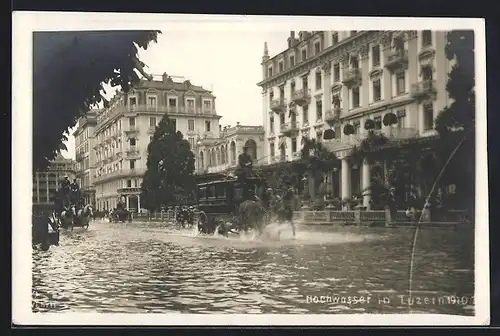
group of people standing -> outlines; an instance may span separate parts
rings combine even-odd
[[[65,176],[58,191],[56,193],[55,201],[56,213],[60,214],[62,211],[67,210],[73,205],[76,207],[84,207],[84,201],[81,195],[81,191],[76,179],[73,179],[73,182],[70,182],[68,174]]]

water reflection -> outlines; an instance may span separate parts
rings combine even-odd
[[[92,225],[91,229],[62,233],[60,246],[45,252],[33,251],[34,311],[70,311],[150,313],[342,313],[408,313],[408,303],[403,303],[401,295],[406,295],[408,287],[409,261],[412,245],[412,231],[407,229],[334,228],[317,228],[299,232],[296,240],[288,239],[286,231],[282,240],[268,239],[261,242],[249,239],[197,236],[190,230],[179,231],[169,227],[149,224],[119,224],[101,223]],[[416,251],[413,284],[414,294],[427,298],[449,295],[470,298],[473,294],[473,235],[471,231],[433,230],[421,230]],[[469,303],[441,303],[413,305],[412,311],[473,315],[473,306]],[[364,298],[364,302],[347,301],[347,296]]]

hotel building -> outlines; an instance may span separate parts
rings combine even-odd
[[[82,197],[85,198],[86,204],[91,204],[95,207],[96,203],[94,181],[96,160],[95,151],[92,149],[95,144],[94,130],[97,124],[97,120],[96,117],[100,110],[92,110],[87,112],[86,116],[79,119],[76,130],[73,134],[75,140],[75,153],[76,159],[77,179],[82,193]]]
[[[218,137],[212,138],[207,137],[202,139],[197,139],[196,156],[196,170],[197,174],[224,172],[236,168],[238,157],[243,151],[243,147],[248,147],[247,152],[253,160],[255,165],[267,164],[267,159],[264,155],[264,136],[265,132],[263,126],[248,126],[237,124],[235,127],[227,126],[221,129]]]
[[[76,176],[76,163],[74,160],[65,158],[59,153],[53,161],[52,160],[47,171],[33,173],[32,200],[34,211],[46,209],[53,209],[54,205],[54,199],[56,192],[60,187],[65,175],[68,175],[71,182]]]
[[[98,209],[103,210],[115,207],[120,197],[124,196],[126,200],[126,205],[129,210],[136,211],[141,208],[140,198],[142,177],[146,170],[147,154],[147,148],[158,124],[166,113],[176,122],[176,127],[190,143],[194,151],[197,138],[215,138],[219,136],[219,122],[220,116],[216,114],[215,105],[215,96],[209,91],[200,86],[193,85],[189,80],[178,82],[174,81],[172,77],[164,73],[161,77],[154,76],[153,80],[143,80],[126,94],[119,93],[112,99],[108,108],[100,110],[96,116],[96,123],[94,133],[94,144],[91,149],[95,152],[95,176],[93,182],[95,189],[96,205]]]
[[[265,156],[269,158],[269,162],[290,161],[299,157],[301,137],[318,138],[341,159],[341,170],[328,173],[328,181],[335,195],[344,199],[360,193],[370,185],[371,167],[366,161],[360,167],[349,159],[350,149],[366,136],[365,121],[371,119],[374,123],[376,132],[382,132],[390,139],[407,139],[435,136],[434,119],[441,110],[450,103],[446,90],[447,76],[452,66],[445,56],[446,31],[300,31],[297,39],[293,31],[288,39],[288,48],[271,58],[266,43],[262,60],[262,81],[258,84],[262,89],[262,104],[265,135]],[[388,112],[397,116],[397,124],[384,126],[383,119]],[[335,131],[335,139],[323,140],[323,134],[328,128]],[[364,196],[363,204],[369,208],[369,196]],[[354,134],[345,131],[348,124],[350,129],[354,129]]]

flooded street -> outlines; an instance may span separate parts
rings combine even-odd
[[[300,226],[296,240],[291,239],[291,230],[287,227],[279,241],[275,231],[267,240],[256,240],[251,237],[228,237],[201,236],[189,229],[179,230],[168,224],[140,223],[115,224],[95,221],[88,230],[76,229],[72,232],[62,232],[60,245],[45,252],[37,250],[33,251],[33,312],[58,311],[116,313],[382,313],[435,313],[473,315],[474,251],[472,230],[423,229],[419,231],[414,262],[412,306],[409,310],[408,295],[409,272],[414,230],[377,228]]]

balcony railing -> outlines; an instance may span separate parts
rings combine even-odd
[[[129,134],[130,133],[137,133],[139,130],[140,129],[136,126],[129,126],[129,128],[125,129],[125,133]]]
[[[329,123],[332,123],[338,121],[341,115],[341,107],[334,107],[331,109],[326,111],[325,114],[325,121]]]
[[[280,130],[284,135],[288,136],[297,131],[298,131],[297,122],[295,121],[290,121],[292,122],[285,123],[280,125]]]
[[[431,98],[435,96],[436,92],[436,88],[435,81],[433,80],[424,80],[422,81],[411,85],[411,96],[416,99]]]
[[[278,113],[285,110],[286,108],[286,99],[282,98],[280,98],[272,100],[270,104],[271,108],[272,111]]]
[[[387,56],[385,64],[385,65],[388,69],[392,71],[396,69],[403,68],[405,68],[408,62],[408,51],[406,50],[397,50],[390,52]]]
[[[311,95],[311,91],[308,89],[301,89],[294,92],[292,98],[295,103],[300,106],[303,106],[309,103]]]
[[[215,108],[198,107],[176,106],[170,106],[148,105],[144,105],[140,105],[126,106],[122,106],[121,109],[124,113],[136,114],[142,112],[158,112],[163,113],[184,114],[188,114],[205,115],[209,114],[216,115],[216,111]]]
[[[138,150],[135,148],[131,148],[127,150],[126,153],[127,158],[135,158],[139,156],[140,155],[139,150]]]
[[[352,69],[348,69],[344,70],[343,75],[343,81],[344,85],[349,86],[349,87],[358,84],[362,83],[361,82],[362,77],[361,76],[361,72],[359,68],[354,68]]]
[[[124,177],[143,176],[145,172],[145,168],[136,168],[132,169],[124,169],[102,174],[100,176],[96,176],[95,181],[96,183],[100,182],[104,182],[110,180]]]

